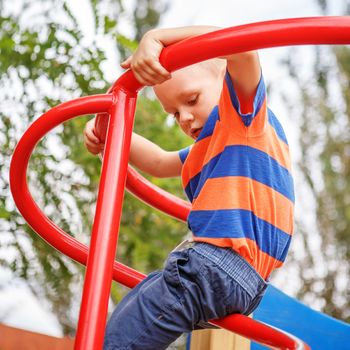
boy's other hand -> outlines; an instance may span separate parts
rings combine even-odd
[[[122,68],[126,69],[130,68],[139,82],[144,85],[151,86],[161,83],[171,78],[171,74],[160,64],[159,57],[164,46],[161,41],[157,37],[157,30],[151,30],[144,35],[135,53],[123,62],[121,64]]]
[[[95,119],[96,118],[92,119],[87,122],[83,132],[84,138],[84,142],[85,146],[89,152],[95,155],[103,151],[104,147],[104,143],[96,136],[95,129]]]

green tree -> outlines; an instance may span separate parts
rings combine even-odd
[[[298,163],[298,170],[314,200],[316,220],[316,226],[313,233],[305,229],[305,223],[311,218],[305,217],[299,218],[297,228],[303,238],[302,247],[306,253],[303,258],[298,261],[300,273],[303,285],[299,292],[299,297],[305,300],[318,300],[324,312],[335,317],[345,320],[350,322],[350,281],[348,277],[350,272],[350,185],[349,181],[350,173],[350,72],[350,50],[348,46],[337,46],[333,47],[315,47],[315,56],[312,75],[310,79],[306,80],[299,71],[297,55],[291,54],[289,65],[291,75],[295,81],[300,92],[300,99],[294,106],[290,106],[294,120],[298,123],[300,134],[301,157]],[[329,2],[324,1],[318,1],[323,12],[327,13]],[[344,4],[344,13],[349,13],[350,1]],[[300,111],[300,118],[296,117]]]
[[[20,9],[14,9],[11,3],[0,0],[0,89],[2,93],[0,117],[0,143],[2,151],[0,155],[0,228],[1,232],[0,251],[1,265],[26,281],[32,290],[38,297],[49,301],[62,326],[64,334],[74,334],[76,315],[72,315],[69,310],[80,300],[77,290],[81,289],[83,268],[57,252],[40,239],[23,220],[15,208],[9,191],[8,176],[9,162],[16,143],[29,124],[41,114],[61,102],[81,96],[105,92],[109,85],[100,66],[106,59],[106,54],[99,46],[97,38],[104,37],[118,43],[121,57],[129,54],[137,44],[134,40],[150,26],[154,26],[158,23],[160,12],[154,8],[166,1],[143,1],[144,12],[135,11],[132,21],[136,28],[134,37],[127,38],[119,33],[118,20],[125,11],[120,0],[90,1],[95,37],[87,43],[76,19],[65,1],[35,1],[23,0]],[[86,243],[89,239],[100,168],[99,159],[88,154],[83,145],[82,131],[88,117],[80,117],[57,128],[38,144],[30,162],[28,177],[32,192],[42,210],[59,226],[73,236]],[[127,195],[125,200],[120,239],[120,255],[125,262],[146,272],[159,266],[166,255],[166,250],[171,248],[186,231],[185,226],[146,207]],[[138,104],[136,127],[137,131],[169,148],[175,148],[186,143],[179,133],[166,123],[166,117],[157,104],[142,97]],[[163,181],[158,183],[174,192],[181,193],[178,181]],[[112,291],[117,301],[120,297],[121,289],[114,286]]]

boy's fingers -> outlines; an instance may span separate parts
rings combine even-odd
[[[171,73],[166,70],[161,64],[159,61],[154,61],[152,65],[152,69],[158,74],[165,78],[166,79],[170,79],[171,77]]]
[[[160,76],[164,79],[169,79],[171,76],[169,72],[162,66],[157,57],[149,57],[142,60],[138,61],[137,61],[131,64],[131,68],[141,73],[144,71],[155,77]]]
[[[85,128],[84,131],[84,137],[92,142],[97,144],[101,142],[100,140],[95,133],[93,128],[94,124],[94,120],[92,120],[87,123]]]
[[[171,77],[170,73],[158,63],[159,64],[146,65],[140,69],[139,68],[139,73],[142,75],[144,73],[151,77],[153,82],[159,83],[167,79],[170,79]]]
[[[167,72],[163,67],[163,69],[162,73],[160,67],[159,69],[160,63],[158,67],[154,68],[154,66],[142,65],[138,64],[140,65],[135,65],[135,67],[132,67],[133,72],[137,80],[144,85],[154,85],[159,84],[165,81],[166,80],[171,78],[171,76],[169,72]]]
[[[85,133],[84,138],[84,142],[87,144],[91,145],[95,145],[95,146],[100,144],[102,143],[95,135],[91,133],[89,134]]]
[[[126,69],[130,68],[130,65],[132,60],[132,56],[130,56],[120,64],[122,68]]]
[[[144,73],[141,75],[135,74],[136,79],[142,84],[146,86],[151,86],[155,85],[160,84],[166,80],[166,79],[160,77],[156,78],[152,77],[153,76],[145,75]]]
[[[84,138],[84,144],[88,151],[93,154],[95,155],[99,153],[104,149],[104,145],[96,135],[94,131],[95,119],[90,119],[86,124],[83,132]]]
[[[92,132],[87,133],[85,134],[87,139],[92,142],[96,144],[99,144],[101,142],[97,136]]]
[[[103,150],[104,149],[104,145],[102,144],[96,144],[87,140],[85,140],[85,145],[89,152],[93,154],[97,154]]]
[[[148,73],[143,70],[144,71],[139,72],[134,70],[133,72],[135,76],[135,77],[141,84],[149,86],[154,85],[157,83],[158,78],[155,78]]]
[[[97,144],[88,139],[85,139],[84,142],[85,146],[90,150],[90,149],[97,148],[98,146]]]

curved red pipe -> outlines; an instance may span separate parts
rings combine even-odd
[[[235,53],[267,48],[296,45],[309,45],[338,44],[340,45],[349,44],[350,27],[349,16],[328,16],[326,17],[312,17],[285,19],[260,22],[231,27],[190,38],[174,44],[168,47],[163,50],[160,59],[163,66],[169,71],[173,71],[195,63],[216,57],[223,56]],[[118,86],[132,93],[139,91],[143,86],[136,80],[132,72],[128,71],[119,78],[110,89],[111,91]]]
[[[88,253],[88,247],[75,239],[53,223],[41,210],[35,202],[29,191],[26,176],[29,160],[35,146],[48,132],[57,126],[70,119],[80,115],[109,111],[113,100],[113,95],[95,95],[81,98],[64,103],[52,109],[33,122],[26,131],[17,145],[11,160],[10,173],[10,184],[12,194],[18,209],[31,227],[36,232],[52,246],[66,255],[86,266]],[[131,288],[138,282],[144,278],[145,275],[115,261],[114,266],[113,278],[123,284]],[[129,278],[131,275],[134,280],[132,283]]]

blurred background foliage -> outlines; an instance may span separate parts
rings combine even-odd
[[[138,43],[134,40],[140,38],[146,30],[157,25],[161,14],[166,9],[166,1],[149,0],[139,1],[133,12],[128,14],[120,1],[91,1],[95,37],[87,43],[76,19],[65,1],[36,1],[18,1],[14,6],[1,0],[0,35],[0,87],[2,94],[0,117],[0,144],[2,151],[0,157],[1,172],[0,177],[1,196],[0,201],[0,261],[3,268],[11,269],[15,276],[23,278],[38,297],[49,301],[63,328],[64,334],[73,335],[77,316],[66,310],[76,310],[74,303],[79,304],[84,269],[53,249],[39,238],[23,220],[15,208],[9,192],[8,172],[11,155],[19,138],[30,123],[50,108],[62,102],[77,97],[105,92],[112,81],[117,78],[119,61],[115,62],[115,72],[108,72],[107,79],[101,68],[107,53],[97,43],[102,37],[117,45],[121,60],[131,53]],[[99,159],[89,154],[84,148],[82,134],[85,123],[91,115],[74,119],[55,129],[38,144],[31,159],[28,177],[32,192],[40,207],[57,225],[82,242],[88,243],[94,212],[101,164]],[[118,255],[123,262],[146,273],[160,267],[167,254],[186,233],[186,225],[175,221],[149,208],[130,196],[125,196]],[[169,149],[185,146],[186,141],[175,126],[167,121],[167,117],[156,102],[142,95],[138,102],[135,130]],[[126,37],[118,31],[118,20],[127,14],[136,31],[132,37]],[[167,190],[182,196],[179,179],[161,180],[156,179],[157,183]],[[112,294],[115,303],[126,291],[114,284]]]
[[[121,72],[118,67],[120,61],[132,53],[144,32],[158,24],[161,16],[170,4],[165,0],[141,0],[131,10],[125,8],[121,0],[91,0],[93,38],[87,41],[78,21],[65,0],[26,0],[11,2],[0,0],[0,89],[1,93],[0,128],[0,265],[26,282],[36,296],[50,304],[66,335],[74,335],[80,300],[84,268],[61,255],[39,238],[24,221],[14,206],[9,190],[8,173],[10,159],[16,144],[28,125],[51,107],[73,98],[105,92]],[[298,297],[310,304],[316,299],[320,301],[322,311],[350,322],[349,282],[341,276],[349,276],[350,240],[350,145],[349,141],[350,103],[350,47],[317,47],[315,51],[315,60],[311,80],[306,81],[299,72],[297,54],[292,50],[286,61],[291,78],[300,92],[298,101],[285,102],[300,130],[301,159],[296,168],[314,198],[316,218],[314,233],[305,229],[304,218],[298,218],[296,235],[301,237],[304,255],[292,250],[289,263],[296,265],[301,284]],[[81,241],[88,244],[94,212],[101,164],[98,158],[91,155],[84,149],[82,134],[85,123],[92,116],[83,116],[70,121],[54,130],[38,144],[31,159],[28,177],[32,192],[41,209],[60,227]],[[187,233],[186,226],[148,207],[126,193],[120,232],[117,257],[120,261],[146,273],[161,267],[168,253]],[[150,91],[145,91],[138,100],[135,131],[154,141],[170,151],[184,147],[189,143],[155,101]],[[106,49],[99,43],[104,40],[116,48],[117,56],[115,71],[106,73],[102,69],[107,59]],[[179,196],[184,196],[178,179],[158,179],[147,177],[154,183]],[[112,284],[112,299],[115,304],[127,292],[124,287]],[[121,33],[119,24],[126,18],[133,29],[128,35]],[[323,11],[327,14],[327,1],[318,1]],[[335,98],[332,90],[334,84],[340,87]]]
[[[291,258],[296,264],[301,283],[302,284],[296,296],[308,304],[317,304],[322,311],[337,318],[350,322],[350,163],[350,46],[319,46],[314,48],[314,58],[311,71],[305,75],[304,59],[298,50],[291,50],[287,62],[289,73],[299,93],[299,97],[293,101],[285,94],[285,102],[290,112],[290,118],[296,123],[299,134],[300,158],[296,165],[296,171],[299,181],[303,188],[295,187],[300,206],[311,204],[309,198],[313,198],[311,205],[314,211],[314,225],[310,227],[310,215],[301,215],[297,217],[295,233],[300,241],[300,246],[292,251]],[[316,0],[323,14],[327,15],[331,0]],[[350,0],[344,2],[344,15],[350,15]]]

